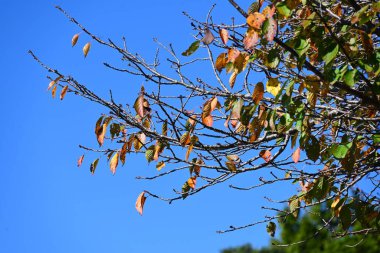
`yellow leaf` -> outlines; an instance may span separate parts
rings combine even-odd
[[[86,44],[85,45],[83,48],[83,52],[85,58],[86,57],[90,49],[91,45],[91,43],[89,42]]]
[[[254,91],[252,97],[253,100],[256,105],[262,100],[264,92],[264,86],[262,82],[258,82],[260,83],[257,83],[254,89]]]
[[[79,38],[79,34],[75,34],[72,38],[72,46],[73,48],[76,44]]]
[[[145,194],[145,192],[141,192],[143,193],[140,193],[136,201],[135,208],[136,206],[136,209],[141,216],[143,214],[143,210],[146,198],[144,194]]]
[[[60,98],[60,100],[63,100],[67,92],[68,88],[67,84],[66,86],[63,87],[61,91]]]
[[[280,83],[277,78],[269,78],[269,79],[266,85],[267,91],[273,95],[273,96],[277,96],[277,95],[281,88],[280,85]]]
[[[225,69],[225,67],[227,63],[227,57],[226,59],[227,54],[225,53],[221,53],[217,58],[215,63],[215,67],[218,72],[221,72],[224,67]]]
[[[119,151],[118,153],[117,151],[111,159],[110,164],[110,169],[113,174],[115,174],[117,166],[118,166],[119,155]]]

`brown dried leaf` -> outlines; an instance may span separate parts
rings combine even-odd
[[[226,45],[228,41],[228,35],[229,37],[228,32],[226,29],[220,29],[219,32],[220,37],[223,43]]]
[[[79,34],[75,34],[72,38],[72,46],[73,48],[76,44],[79,38]]]
[[[83,50],[84,57],[87,57],[87,53],[88,54],[90,50],[91,44],[89,41],[86,45],[85,43],[85,47],[84,45]]]
[[[143,214],[143,210],[146,198],[145,196],[145,192],[143,191],[144,192],[140,193],[136,201],[135,207],[139,214],[141,215]]]
[[[206,45],[208,45],[212,43],[215,37],[214,36],[210,30],[208,29],[206,29],[205,34],[201,41]]]
[[[126,154],[128,150],[128,142],[125,142],[122,147],[120,153],[120,160],[124,166],[125,163],[126,157]]]
[[[55,98],[57,89],[57,86],[54,86],[52,90],[52,97]]]
[[[257,83],[254,89],[254,91],[252,97],[253,100],[256,105],[260,103],[259,102],[262,100],[264,93],[264,86],[262,82],[258,82],[260,83]]]
[[[66,94],[68,89],[68,85],[67,85],[63,87],[61,91],[60,98],[60,100],[63,100]]]
[[[225,53],[221,53],[217,58],[215,63],[215,67],[218,72],[221,72],[224,67],[225,69],[225,67],[227,63],[227,57],[226,59],[227,54]]]

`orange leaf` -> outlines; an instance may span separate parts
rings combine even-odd
[[[63,100],[67,92],[68,88],[67,84],[66,87],[65,85],[61,91],[60,98],[60,100]]]
[[[86,57],[90,49],[91,45],[91,43],[89,42],[86,44],[85,45],[83,48],[83,52],[85,58]]]
[[[194,177],[190,177],[187,181],[188,184],[190,188],[195,189],[196,185],[196,181],[197,177],[195,175]]]
[[[274,5],[269,6],[269,4],[262,12],[263,15],[267,18],[271,18],[275,13],[276,9]]]
[[[215,63],[215,67],[218,72],[221,72],[224,67],[225,69],[225,67],[227,63],[227,57],[226,59],[227,54],[225,53],[221,53],[217,58]]]
[[[55,98],[56,94],[57,86],[54,86],[52,90],[52,97]]]
[[[292,156],[292,158],[295,163],[299,163],[298,162],[300,159],[300,148],[298,147],[294,152]]]
[[[209,116],[202,117],[202,123],[209,127],[212,127],[213,123],[213,120],[212,115],[207,115]]]
[[[84,154],[81,156],[80,156],[77,162],[77,166],[80,167],[82,165],[84,158]]]
[[[271,152],[268,150],[262,150],[259,155],[260,155],[261,159],[262,158],[267,162],[269,162],[271,159]]]
[[[117,166],[118,166],[119,154],[119,152],[116,152],[114,156],[111,158],[110,165],[110,169],[113,174],[115,174]]]
[[[143,193],[140,193],[136,201],[135,208],[136,206],[136,209],[141,216],[143,214],[143,210],[146,198],[144,194],[145,194],[145,192],[141,192]]]
[[[99,146],[102,146],[104,142],[104,139],[106,131],[107,125],[105,124],[104,123],[98,132],[97,135],[97,139]]]
[[[235,84],[238,73],[239,72],[235,70],[231,75],[229,79],[229,83],[231,88],[233,88]]]
[[[125,142],[122,147],[120,153],[120,160],[124,166],[125,163],[126,157],[126,154],[128,150],[128,142]]]
[[[230,48],[228,51],[227,57],[228,56],[227,62],[234,62],[236,58],[240,55],[240,51],[238,49],[234,48]]]
[[[228,31],[225,29],[220,29],[219,32],[222,42],[226,45],[228,41]]]
[[[79,34],[75,34],[72,38],[72,47],[75,46],[79,38]]]
[[[256,29],[260,29],[265,19],[265,16],[262,14],[258,12],[257,12],[250,14],[247,18],[247,24],[251,27],[255,28]]]
[[[264,92],[264,86],[262,82],[258,82],[260,83],[257,83],[254,89],[254,91],[252,97],[253,100],[256,105],[262,100]]]

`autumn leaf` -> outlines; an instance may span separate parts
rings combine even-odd
[[[219,73],[220,72],[221,72],[224,67],[225,69],[225,67],[227,63],[227,57],[226,59],[227,54],[225,53],[221,53],[217,58],[215,63],[215,67]]]
[[[292,160],[293,158],[294,163],[298,163],[298,162],[300,158],[300,153],[301,149],[298,147],[294,152],[292,155]]]
[[[238,71],[235,70],[231,75],[229,79],[229,84],[231,88],[233,88],[236,81],[237,75],[238,75]]]
[[[273,17],[274,13],[275,14],[276,9],[274,5],[269,5],[267,6],[263,9],[262,14],[267,18],[269,18]]]
[[[254,28],[256,29],[260,29],[265,19],[265,16],[262,14],[258,12],[254,12],[256,13],[253,13],[248,16],[246,21],[249,26]]]
[[[67,84],[66,86],[63,87],[61,91],[60,98],[60,100],[63,100],[67,92],[68,88]]]
[[[92,174],[94,174],[99,161],[99,158],[95,160],[91,163],[90,168],[91,175]]]
[[[90,50],[91,44],[89,41],[86,45],[85,43],[85,47],[84,45],[83,50],[84,57],[88,57],[87,56]]]
[[[262,82],[258,82],[260,83],[257,83],[254,89],[254,91],[252,97],[253,100],[256,105],[260,103],[259,102],[262,100],[264,93],[264,86]]]
[[[259,156],[265,160],[265,162],[269,162],[271,159],[271,152],[268,150],[262,150],[259,155]]]
[[[104,139],[106,131],[107,125],[105,124],[103,124],[100,131],[97,134],[97,139],[99,146],[102,146],[104,142]]]
[[[73,48],[76,44],[79,38],[79,34],[75,34],[72,38],[71,42],[72,40],[72,46]]]
[[[158,171],[159,171],[166,166],[164,162],[162,161],[161,161],[157,163],[156,168]]]
[[[52,90],[52,97],[55,98],[57,89],[57,86],[54,86]]]
[[[119,152],[116,152],[110,161],[110,169],[113,175],[114,174],[115,174],[117,166],[118,166],[119,154]]]
[[[145,192],[143,191],[144,192],[140,193],[136,201],[135,207],[139,214],[141,215],[143,214],[143,210],[145,202],[147,197],[145,197]]]
[[[230,48],[228,51],[227,56],[227,63],[232,62],[232,63],[236,61],[234,60],[240,55],[240,51],[238,49],[234,48]]]
[[[266,86],[268,92],[272,94],[272,95],[276,97],[278,93],[281,89],[280,83],[277,78],[269,78],[267,83]]]
[[[139,115],[142,119],[144,116],[144,95],[142,94],[140,94],[135,101],[134,106],[134,108],[138,116]]]
[[[193,189],[195,189],[196,185],[196,182],[197,178],[195,175],[194,177],[190,177],[187,181],[188,186]]]
[[[124,166],[125,163],[126,157],[126,154],[128,150],[128,142],[125,142],[122,147],[120,153],[120,160]]]
[[[257,32],[253,30],[247,32],[243,40],[244,48],[246,50],[253,50],[254,48],[257,44],[259,40],[259,36]]]
[[[208,29],[206,29],[205,34],[205,35],[202,39],[201,41],[206,45],[208,45],[212,43],[215,37],[214,36],[210,30]]]
[[[220,37],[223,43],[224,44],[226,45],[228,41],[228,35],[229,37],[228,32],[226,29],[220,29],[219,32]]]
[[[84,158],[85,155],[83,154],[84,155],[80,156],[77,162],[77,167],[80,167],[82,165]]]
[[[58,77],[50,82],[48,86],[47,90],[50,90],[57,82],[58,84],[58,81],[64,76],[58,76]]]
[[[263,27],[263,33],[265,34],[264,36],[269,42],[273,41],[274,37],[276,36],[277,30],[277,22],[271,17],[264,22]]]

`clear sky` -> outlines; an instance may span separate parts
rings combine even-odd
[[[79,40],[77,47],[71,48],[71,36],[80,31],[53,7],[60,5],[101,38],[111,38],[116,41],[125,36],[130,49],[150,58],[156,50],[152,38],[156,37],[165,43],[171,42],[180,53],[193,41],[189,21],[181,13],[185,10],[197,18],[205,19],[208,9],[216,2],[215,14],[228,22],[230,17],[239,15],[226,1],[182,0],[163,0],[127,1],[123,0],[93,1],[56,0],[12,1],[0,0],[1,47],[1,86],[0,101],[2,136],[0,140],[0,252],[9,253],[19,252],[58,253],[108,252],[113,253],[130,252],[217,252],[224,248],[249,243],[256,247],[266,245],[269,240],[264,225],[232,233],[220,235],[214,231],[234,225],[241,225],[261,219],[265,214],[260,207],[265,204],[263,196],[268,193],[275,198],[289,196],[288,188],[265,188],[254,191],[244,192],[229,189],[227,182],[182,201],[177,201],[171,205],[151,198],[147,199],[143,217],[139,216],[134,207],[136,198],[141,191],[146,189],[156,192],[170,193],[174,185],[180,186],[187,178],[183,175],[170,177],[151,182],[134,180],[137,175],[156,175],[154,164],[148,165],[143,157],[127,157],[126,165],[118,170],[113,177],[105,163],[101,161],[94,177],[89,173],[88,165],[97,155],[87,153],[83,167],[77,169],[76,160],[84,152],[78,148],[78,144],[96,147],[96,140],[93,131],[96,120],[103,111],[101,107],[68,94],[63,102],[52,98],[46,90],[48,84],[47,73],[26,53],[30,48],[45,62],[67,74],[72,75],[100,94],[107,94],[108,88],[114,88],[117,100],[132,103],[142,83],[128,76],[105,69],[101,63],[105,61],[117,62],[117,56],[112,52],[94,44],[87,59],[83,59],[81,48],[89,39],[83,36]],[[242,185],[248,186],[260,176],[252,174],[235,179]],[[240,1],[247,7],[248,1]]]

